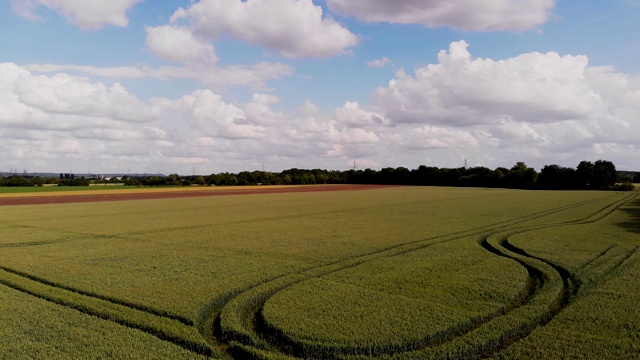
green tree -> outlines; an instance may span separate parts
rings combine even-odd
[[[593,163],[589,161],[581,161],[578,166],[576,170],[576,181],[577,185],[581,188],[587,188],[591,187],[594,179],[594,175],[595,167]]]
[[[526,189],[524,188],[531,188],[535,184],[537,180],[538,174],[533,168],[529,168],[524,162],[518,162],[507,172],[506,177],[507,187]]]
[[[167,180],[166,184],[169,186],[180,186],[181,184],[181,180],[179,175],[177,174],[170,174],[167,179]]]
[[[199,176],[195,179],[194,184],[199,185],[201,186],[206,184],[205,178],[203,176]]]
[[[45,181],[46,180],[39,176],[35,176],[35,177],[31,179],[31,181],[32,185],[41,187],[42,186],[44,185]]]
[[[581,186],[576,179],[576,174],[575,169],[563,167],[554,164],[552,165],[546,165],[540,172],[537,183],[539,188],[546,189],[576,189],[581,187]]]
[[[34,185],[29,180],[23,177],[16,175],[14,175],[6,181],[6,186],[11,187],[31,187]]]
[[[604,160],[599,160],[594,163],[594,170],[593,187],[597,189],[606,188],[615,185],[618,179],[615,165],[612,162]]]
[[[292,184],[292,180],[290,176],[286,174],[282,176],[282,179],[285,185],[290,185]]]

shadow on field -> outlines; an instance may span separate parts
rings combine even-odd
[[[618,225],[632,232],[640,233],[640,199],[635,199],[635,200],[622,207],[620,210],[626,214],[630,215],[631,221],[623,222],[619,223]]]

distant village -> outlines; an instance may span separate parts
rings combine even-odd
[[[109,184],[114,185],[125,185],[126,179],[153,177],[167,177],[163,174],[137,174],[133,175],[117,174],[85,174],[63,173],[46,173],[30,172],[24,171],[20,173],[14,171],[9,172],[0,172],[0,186],[14,186],[18,187],[29,186],[78,186],[105,185]]]

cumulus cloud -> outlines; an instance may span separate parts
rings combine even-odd
[[[39,19],[37,12],[38,8],[43,6],[62,15],[70,22],[85,30],[90,30],[99,29],[106,25],[111,25],[125,28],[128,24],[127,12],[138,3],[142,2],[142,0],[111,0],[107,1],[99,0],[11,0],[13,11],[19,15],[29,19]]]
[[[345,15],[352,16],[367,22],[384,22],[408,24],[421,24],[430,28],[447,26],[458,29],[466,30],[495,31],[509,30],[520,31],[532,29],[546,22],[550,16],[550,12],[555,4],[555,0],[532,0],[528,1],[512,0],[487,0],[465,1],[435,0],[327,0],[327,4],[332,11]]]
[[[473,135],[468,132],[457,129],[450,129],[442,127],[436,127],[428,125],[413,127],[408,131],[403,132],[398,138],[397,134],[395,140],[404,148],[412,150],[424,150],[438,148],[472,148],[478,145],[478,141]]]
[[[196,90],[178,98],[156,98],[146,101],[137,98],[117,83],[102,83],[63,73],[40,75],[14,64],[0,64],[0,155],[5,161],[2,167],[60,171],[69,167],[107,171],[123,171],[127,168],[150,172],[190,172],[193,166],[203,173],[260,169],[264,161],[267,170],[279,170],[291,167],[345,169],[356,159],[359,169],[369,163],[374,167],[397,166],[416,167],[421,164],[445,167],[462,166],[467,158],[470,166],[509,166],[519,160],[538,168],[551,162],[573,167],[581,160],[610,159],[621,168],[637,169],[638,145],[640,130],[640,77],[618,72],[611,67],[592,67],[585,56],[531,53],[500,60],[472,57],[465,42],[457,42],[439,54],[437,63],[426,65],[409,74],[400,70],[388,86],[374,90],[372,105],[350,101],[335,109],[320,109],[309,99],[292,112],[280,111],[277,95],[257,92],[247,102],[229,101],[212,89]]]
[[[391,61],[389,58],[385,57],[381,59],[378,59],[367,62],[367,66],[370,67],[383,67],[390,63]]]
[[[183,22],[190,24],[196,34],[204,38],[215,40],[223,36],[227,36],[273,50],[286,57],[295,58],[305,58],[328,57],[344,53],[346,49],[357,44],[358,38],[347,29],[329,18],[323,16],[322,8],[314,5],[311,0],[202,0],[192,4],[187,9],[179,8],[170,19],[172,24]]]
[[[377,89],[374,96],[388,117],[399,123],[417,123],[426,122],[462,126],[485,124],[498,124],[506,118],[521,121],[539,123],[588,118],[608,111],[608,106],[599,89],[590,85],[591,77],[586,56],[561,56],[556,53],[528,53],[509,59],[496,61],[491,59],[471,58],[466,41],[453,42],[448,51],[441,51],[438,56],[439,63],[417,69],[414,76],[407,75],[404,71],[399,71],[387,88]]]
[[[4,108],[0,115],[0,155],[5,161],[2,166],[27,167],[41,171],[57,171],[72,164],[83,167],[83,171],[124,171],[123,166],[135,168],[139,171],[155,172],[161,169],[168,172],[177,170],[172,165],[204,163],[227,156],[230,149],[243,154],[241,142],[263,138],[266,128],[254,123],[251,117],[273,112],[267,106],[276,100],[269,94],[257,94],[246,109],[223,101],[221,96],[209,90],[197,90],[178,99],[160,98],[143,101],[130,94],[120,84],[107,85],[62,73],[50,76],[36,75],[14,64],[4,62],[0,67],[0,107]]]
[[[389,120],[379,113],[362,108],[357,102],[347,102],[343,106],[336,109],[335,112],[335,119],[348,127],[359,127],[361,128],[373,126],[389,125]]]
[[[4,109],[0,115],[0,125],[20,127],[24,127],[38,123],[40,127],[65,129],[80,128],[91,126],[87,119],[92,118],[94,122],[102,122],[105,118],[125,122],[147,122],[153,120],[157,115],[157,109],[144,104],[134,96],[128,93],[124,87],[117,83],[111,86],[107,86],[101,83],[91,83],[87,79],[63,74],[58,74],[52,77],[44,76],[36,76],[12,63],[0,63],[0,106]],[[65,119],[61,122],[51,120],[53,119]]]
[[[183,97],[177,101],[167,100],[160,100],[155,103],[166,109],[173,110],[179,113],[184,118],[184,123],[189,125],[192,130],[196,131],[202,135],[208,135],[228,139],[259,138],[263,136],[264,128],[254,124],[248,119],[243,110],[232,104],[225,103],[220,95],[216,94],[209,90],[197,90],[190,94]]]
[[[465,41],[451,43],[449,50],[439,52],[438,62],[416,69],[413,75],[400,70],[387,86],[374,91],[375,106],[368,110],[387,120],[381,124],[393,127],[381,131],[385,136],[387,147],[409,150],[389,153],[390,159],[396,158],[396,154],[422,153],[427,150],[431,154],[422,161],[437,163],[451,157],[477,159],[474,165],[503,165],[527,159],[540,166],[554,160],[572,166],[585,159],[610,158],[624,166],[630,157],[622,155],[626,151],[631,155],[638,152],[637,146],[640,124],[636,115],[640,110],[640,83],[638,77],[617,72],[612,67],[591,67],[586,56],[561,55],[556,53],[529,53],[502,60],[472,58]],[[344,108],[358,108],[352,104],[346,104]],[[366,122],[358,122],[359,126],[365,126]],[[444,162],[443,166],[450,166],[450,162]]]
[[[158,57],[168,60],[183,63],[193,63],[203,65],[214,65],[217,61],[217,57],[213,45],[202,39],[195,36],[190,29],[174,26],[147,27],[145,28],[147,33],[146,43],[149,49]]]

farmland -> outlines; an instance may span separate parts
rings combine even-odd
[[[582,191],[529,191],[489,189],[400,187],[347,191],[261,193],[117,201],[0,206],[0,358],[79,358],[119,357],[136,358],[379,358],[390,359],[491,357],[496,358],[638,358],[640,353],[640,291],[637,286],[640,275],[640,198],[637,193]]]

